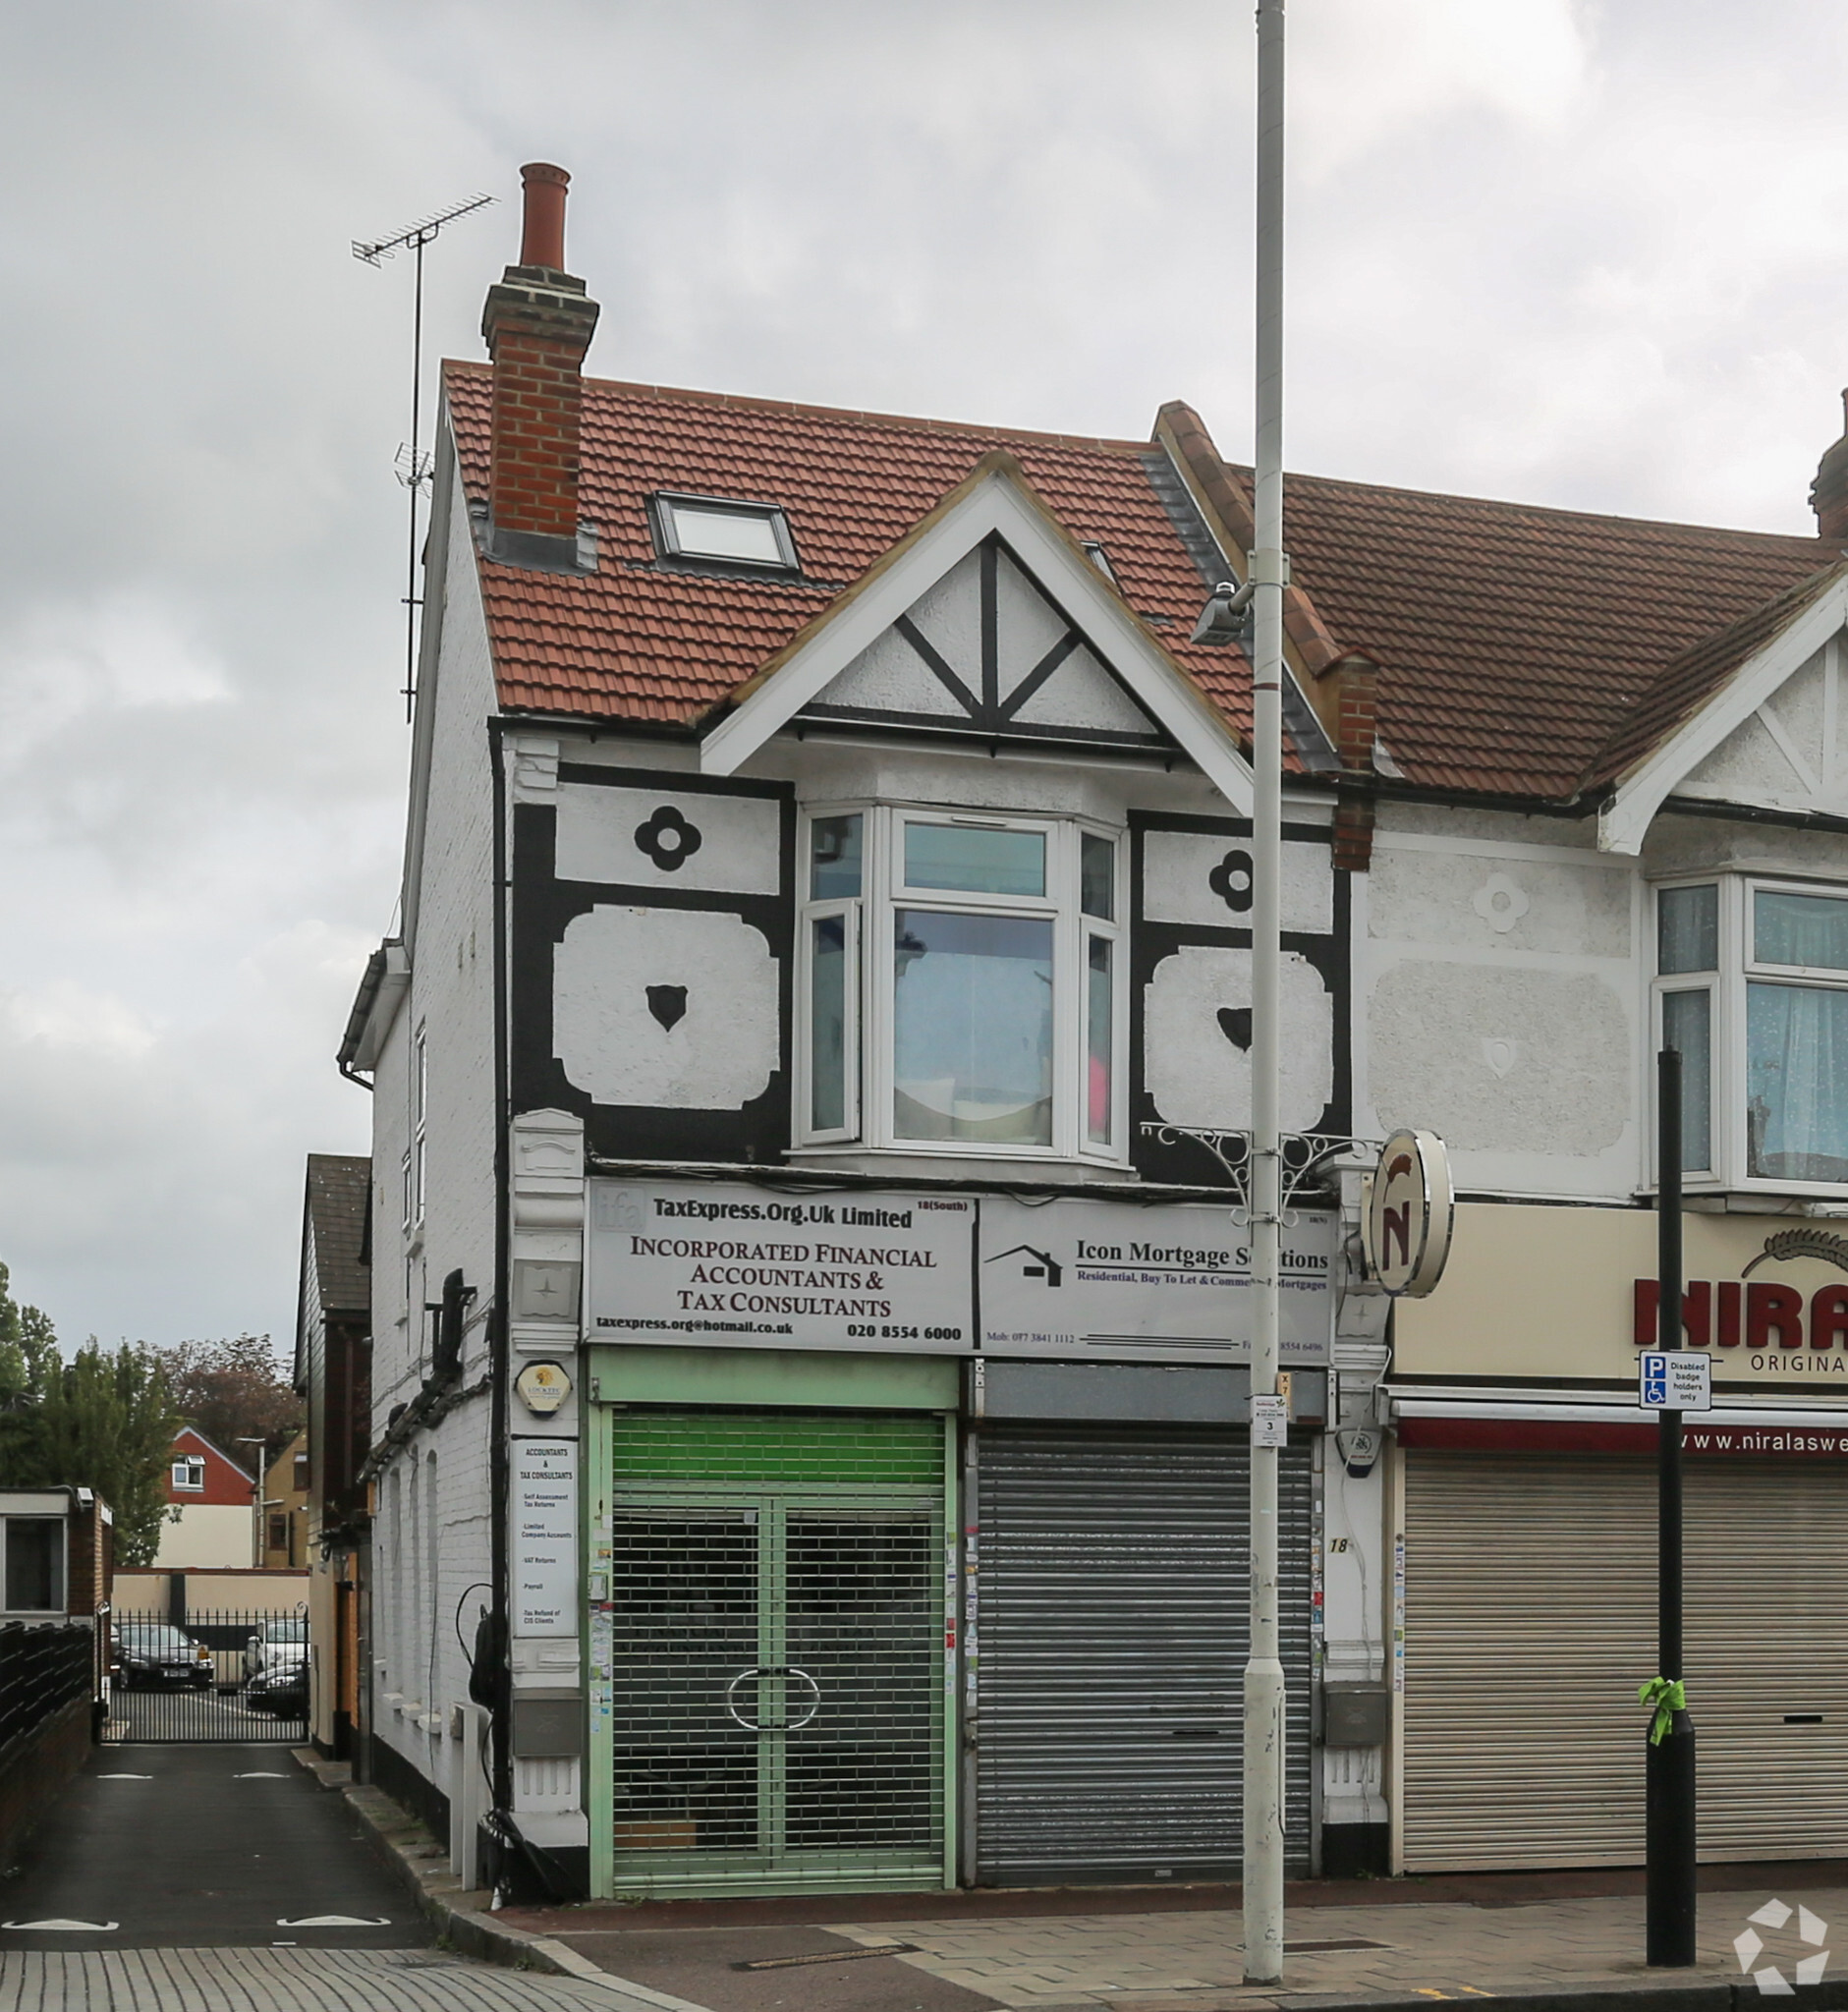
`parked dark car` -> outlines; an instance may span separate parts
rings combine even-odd
[[[131,1617],[115,1621],[115,1670],[123,1688],[210,1688],[215,1670],[211,1650],[173,1624]]]
[[[283,1717],[306,1717],[308,1706],[308,1671],[305,1648],[290,1651],[286,1648],[273,1651],[264,1668],[251,1678],[245,1689],[244,1702],[248,1709]]]

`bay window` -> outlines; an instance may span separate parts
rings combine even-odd
[[[1656,890],[1656,1033],[1683,1056],[1683,1168],[1698,1184],[1811,1189],[1848,1186],[1848,890],[1727,875]]]
[[[804,1144],[848,1144],[940,1152],[1121,1158],[1121,845],[1116,835],[1067,820],[868,807],[814,813],[808,818],[798,1112]]]

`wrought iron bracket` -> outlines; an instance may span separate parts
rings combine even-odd
[[[1280,1139],[1280,1201],[1286,1209],[1307,1190],[1320,1184],[1329,1173],[1362,1169],[1377,1156],[1379,1143],[1340,1135],[1285,1134]],[[1252,1135],[1249,1131],[1216,1130],[1151,1121],[1141,1125],[1141,1133],[1167,1146],[1186,1141],[1202,1147],[1215,1158],[1236,1193],[1240,1209],[1250,1210],[1253,1155]]]

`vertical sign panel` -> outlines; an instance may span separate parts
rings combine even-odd
[[[577,1443],[572,1440],[516,1437],[513,1441],[514,1514],[514,1573],[513,1633],[525,1637],[571,1637],[577,1635]]]

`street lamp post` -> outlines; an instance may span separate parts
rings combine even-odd
[[[1279,1367],[1279,1257],[1281,1209],[1279,1086],[1282,620],[1287,564],[1283,549],[1282,360],[1284,46],[1284,0],[1258,0],[1258,45],[1254,547],[1247,580],[1253,607],[1253,983],[1251,1220],[1253,1296],[1251,1493],[1250,1642],[1243,1693],[1243,1855],[1244,1975],[1247,1984],[1277,1984],[1283,1969],[1283,1809],[1286,1700],[1279,1648],[1278,1525],[1279,1437],[1274,1416]]]

